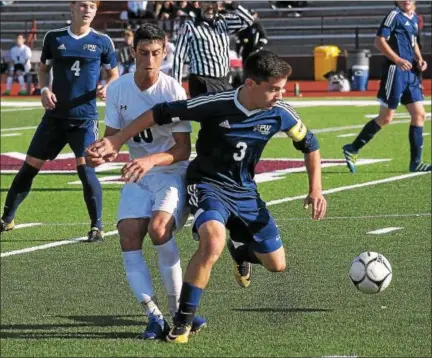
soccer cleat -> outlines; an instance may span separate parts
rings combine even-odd
[[[10,96],[10,90],[7,90],[1,95],[6,96]]]
[[[92,227],[90,231],[88,233],[88,238],[86,242],[92,243],[95,242],[101,242],[103,241],[104,233],[102,230],[96,227]]]
[[[346,163],[351,173],[355,173],[356,172],[356,168],[355,164],[358,158],[358,155],[356,151],[352,148],[351,144],[347,144],[342,147],[344,156],[346,161]]]
[[[150,315],[146,328],[138,337],[139,339],[150,340],[165,339],[170,329],[168,324],[164,318],[160,318],[153,315]]]
[[[207,326],[207,322],[206,319],[200,316],[195,316],[192,322],[191,329],[191,333],[193,334],[197,334],[199,331]]]
[[[11,231],[15,226],[14,220],[13,220],[9,223],[7,223],[1,219],[0,222],[0,233],[4,232]]]
[[[166,342],[181,344],[188,343],[189,336],[191,332],[191,325],[186,324],[182,324],[178,325],[176,323],[172,329],[171,329],[166,337]]]
[[[409,167],[410,172],[428,172],[432,171],[432,164],[424,163],[425,162],[421,162],[419,163],[414,163],[410,164],[410,169]]]
[[[246,288],[250,286],[252,275],[252,263],[245,261],[240,262],[240,263],[236,261],[235,256],[235,249],[234,245],[230,239],[228,239],[227,245],[230,253],[233,259],[233,265],[234,276],[236,281],[241,287]]]
[[[19,91],[18,95],[23,96],[27,96],[28,95],[28,91],[26,90],[23,90]]]

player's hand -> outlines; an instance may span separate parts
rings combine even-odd
[[[397,62],[397,66],[401,68],[404,71],[408,71],[412,68],[412,64],[408,61],[404,59],[400,58]]]
[[[86,150],[87,155],[89,158],[102,159],[106,161],[113,161],[120,151],[121,145],[118,140],[116,136],[111,136],[105,137],[95,142],[89,146]],[[99,162],[96,159],[95,162]]]
[[[57,101],[55,94],[48,89],[41,94],[41,102],[44,108],[48,110],[51,110],[55,108]]]
[[[91,156],[88,152],[86,158],[86,164],[89,166],[94,168],[99,166],[105,163],[114,161],[117,157],[118,153],[111,154],[104,157],[100,157],[96,154],[94,152]]]
[[[154,164],[150,157],[144,157],[138,158],[133,160],[129,162],[123,167],[121,172],[122,174],[122,179],[129,183],[133,182],[136,183],[140,181],[147,172],[151,170],[154,166]]]
[[[422,60],[418,63],[420,69],[422,72],[426,71],[426,70],[428,66],[426,61]]]
[[[105,85],[98,85],[97,88],[96,93],[97,97],[98,97],[104,101],[106,100],[106,96],[107,86]]]
[[[315,220],[319,220],[323,219],[326,213],[327,206],[327,202],[321,191],[319,192],[312,192],[308,194],[304,201],[304,209],[308,209],[309,205],[312,205],[312,219]]]

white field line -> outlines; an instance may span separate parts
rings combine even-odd
[[[408,113],[395,113],[393,117],[394,118],[410,118],[410,114]],[[369,114],[365,115],[365,118],[374,118],[378,117],[378,114]],[[431,116],[431,112],[427,112],[426,115],[427,118],[430,118]]]
[[[21,127],[9,128],[1,129],[0,133],[5,132],[17,131],[24,130],[36,129],[38,127],[36,126],[27,126],[25,127]]]
[[[358,133],[346,133],[348,134],[343,134],[336,136],[339,138],[353,137],[358,135]]]
[[[21,136],[21,133],[8,133],[4,134],[1,134],[0,137],[12,137]]]
[[[20,229],[29,227],[40,226],[44,224],[41,223],[24,223],[26,224],[21,224],[15,225],[14,230],[16,229]]]
[[[26,111],[30,111],[40,109],[42,110],[43,108],[38,107],[40,106],[34,106],[36,107],[24,108],[17,108],[7,109],[3,109],[2,108],[1,113],[10,112],[15,112]]]
[[[81,237],[68,240],[64,240],[42,245],[32,247],[18,250],[11,251],[3,253],[2,253],[0,257],[6,257],[21,254],[47,249],[54,247],[70,244],[72,244],[87,240],[87,236],[83,236],[85,237]],[[116,230],[105,233],[104,237],[115,235],[119,232]]]
[[[386,227],[388,228],[384,228],[371,231],[366,234],[368,234],[379,235],[389,233],[395,231],[397,231],[403,229],[403,227]]]
[[[363,183],[354,185],[339,187],[322,191],[324,194],[330,194],[338,192],[350,190],[363,187],[371,186],[405,179],[417,176],[424,175],[429,173],[422,172],[420,173],[413,173],[397,176],[387,178]],[[53,247],[69,244],[75,243],[86,239],[86,237],[82,237],[69,240],[65,240],[19,250],[10,251],[8,252],[2,253],[0,257],[5,257],[25,253],[46,249]],[[289,197],[285,198],[271,201],[267,202],[267,206],[275,205],[286,202],[303,199],[305,198],[305,195],[299,195],[301,196]],[[117,234],[117,230],[105,233],[105,236],[108,236]],[[189,224],[184,226],[190,226],[190,222]]]

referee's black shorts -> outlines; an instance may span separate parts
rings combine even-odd
[[[229,77],[216,78],[212,77],[201,76],[193,74],[189,74],[189,91],[191,98],[193,98],[203,94],[214,92],[219,92],[233,89],[232,85],[229,82]]]

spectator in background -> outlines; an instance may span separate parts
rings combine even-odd
[[[157,4],[156,7],[156,17],[158,21],[159,26],[163,31],[171,33],[173,28],[172,24],[174,20],[176,17],[176,13],[177,11],[175,6],[174,6],[172,1],[164,1],[162,2]]]
[[[129,22],[129,24],[135,27],[139,26],[142,22],[143,19],[152,20],[156,19],[154,14],[152,2],[148,1],[128,1],[127,19]],[[121,18],[124,19],[124,18],[121,14]]]
[[[268,40],[265,32],[259,21],[259,17],[258,13],[254,10],[250,10],[250,14],[254,17],[254,21],[253,25],[239,32],[237,36],[236,46],[237,54],[242,58],[243,64],[250,55],[259,51],[268,43]]]
[[[308,2],[306,1],[270,1],[271,7],[274,9],[278,9],[285,8],[289,9],[296,8],[303,8],[308,6]],[[294,12],[289,12],[288,14],[293,14],[295,18],[296,17],[300,17],[301,16],[301,12],[297,11]],[[278,12],[280,17],[281,16],[286,15],[287,13]]]
[[[172,68],[174,59],[175,46],[171,41],[170,43],[168,35],[165,36],[166,40],[165,45],[166,46],[167,54],[162,63],[160,69],[163,72],[171,76],[172,72]]]
[[[16,44],[10,51],[10,61],[7,80],[6,83],[6,90],[2,95],[10,95],[10,92],[14,78],[17,79],[21,88],[19,95],[27,95],[28,93],[25,82],[24,76],[30,71],[31,67],[31,62],[32,52],[30,48],[24,44],[25,40],[23,35],[19,34],[17,37]]]
[[[133,42],[134,38],[133,32],[130,30],[126,30],[124,33],[124,41],[118,46],[117,53],[117,57],[119,65],[118,64],[119,70],[119,75],[123,75],[123,74],[135,72],[136,68],[135,59],[132,53]]]

